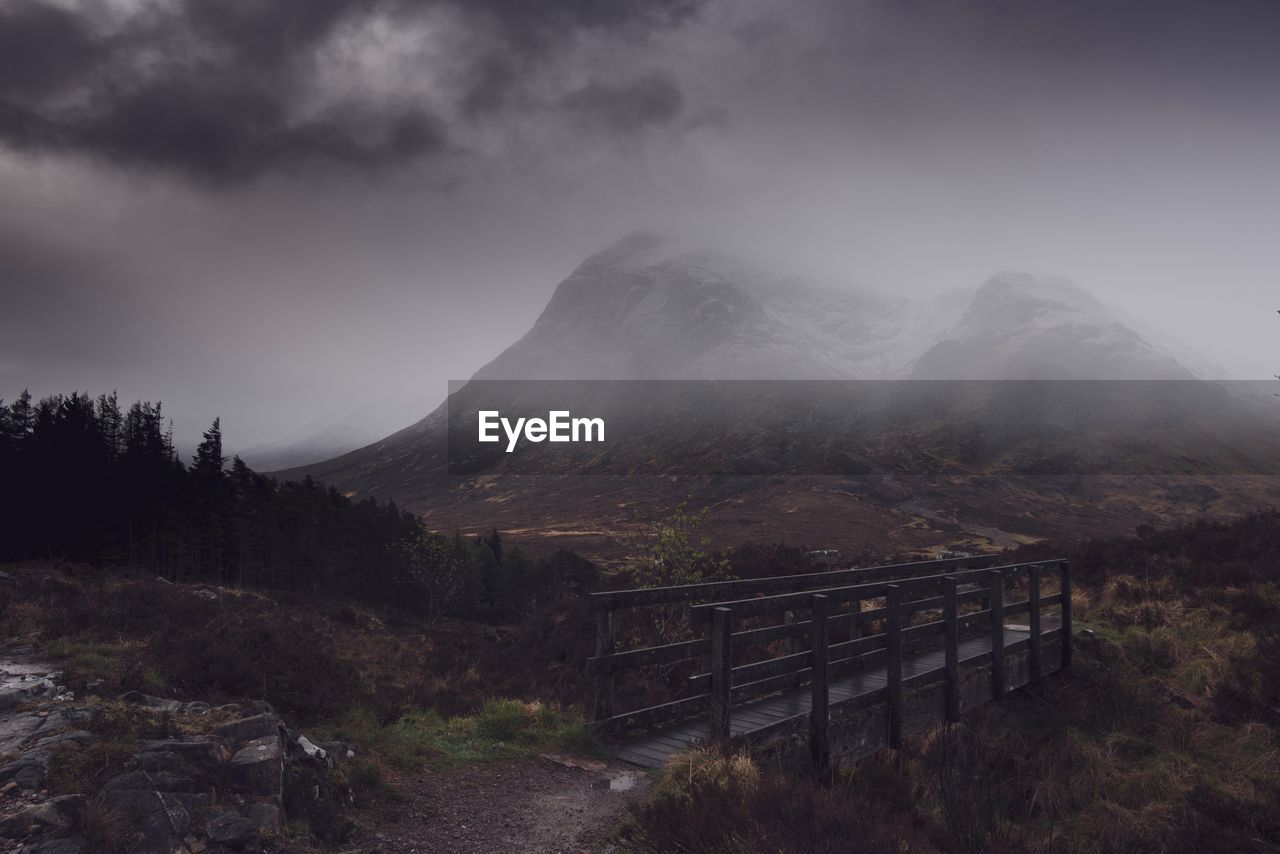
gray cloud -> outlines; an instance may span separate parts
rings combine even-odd
[[[187,0],[167,6],[144,5],[115,17],[94,4],[76,12],[47,0],[13,0],[0,8],[0,142],[25,151],[85,153],[112,163],[174,170],[208,182],[243,181],[263,174],[320,163],[374,171],[454,148],[443,113],[460,106],[464,118],[499,110],[525,82],[529,69],[582,33],[632,38],[688,20],[699,4],[693,0],[603,3],[580,0],[530,3],[507,0],[412,2],[408,0],[227,0],[214,3]],[[422,24],[443,9],[463,19],[463,29],[471,33],[465,51],[449,59],[463,68],[451,91],[437,91],[432,98],[392,92],[379,100],[333,97],[314,81],[325,72],[323,50],[348,29],[383,17],[395,28]]]
[[[1277,369],[1274,222],[1280,221],[1280,172],[1276,168],[1279,4],[1265,0],[811,0],[15,0],[0,0],[0,394],[119,388],[123,396],[165,400],[188,444],[219,414],[238,448],[284,437],[345,412],[357,412],[367,439],[405,425],[438,404],[448,379],[464,378],[529,329],[554,288],[581,260],[635,228],[656,227],[802,277],[917,296],[977,283],[1005,268],[1056,273],[1182,339],[1241,377],[1269,376]]]
[[[684,105],[684,99],[678,86],[667,77],[653,74],[622,84],[591,83],[566,95],[560,104],[590,127],[618,134],[632,134],[646,127],[670,123],[680,116]]]

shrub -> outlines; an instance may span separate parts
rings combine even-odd
[[[825,787],[776,772],[763,771],[744,755],[722,756],[709,751],[693,751],[673,757],[651,798],[632,808],[631,816],[617,832],[617,841],[625,846],[647,852],[769,852],[775,854],[821,852],[874,853],[937,851],[918,828],[886,811],[882,805],[859,800],[856,794],[841,787]]]

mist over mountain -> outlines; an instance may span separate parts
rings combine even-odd
[[[929,299],[909,299],[855,289],[837,289],[761,271],[719,253],[688,248],[653,234],[637,233],[588,258],[559,286],[530,331],[474,374],[473,381],[562,380],[700,380],[897,381],[920,380],[1194,380],[1212,375],[1214,369],[1177,344],[1156,343],[1080,287],[1059,278],[1004,271],[972,289],[957,289]],[[418,481],[441,475],[446,404],[421,421],[383,440],[333,460],[285,472],[289,477],[304,473],[344,485],[397,496],[418,489]],[[989,401],[991,419],[1000,419],[1027,403],[1025,390],[1005,390]],[[918,417],[900,407],[882,428],[900,430]],[[666,413],[665,423],[693,418],[688,409]],[[786,421],[790,414],[782,409],[760,419]],[[1056,411],[1039,400],[1035,405],[1047,419]],[[1073,412],[1095,414],[1077,398]],[[599,407],[617,409],[618,401],[596,400]]]
[[[530,332],[475,374],[475,379],[803,379],[879,380],[930,379],[1191,379],[1204,376],[1203,370],[1143,336],[1086,291],[1061,278],[1003,271],[976,287],[915,300],[863,290],[826,288],[754,269],[713,252],[681,250],[676,243],[650,234],[634,234],[584,261],[558,288]]]

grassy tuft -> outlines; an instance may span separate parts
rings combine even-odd
[[[405,771],[425,767],[440,769],[470,763],[526,758],[548,752],[598,756],[601,745],[582,723],[565,717],[560,711],[542,704],[503,699],[490,699],[475,716],[444,717],[432,709],[406,713],[385,724],[379,722],[367,707],[358,706],[350,710],[333,732],[336,738],[349,741],[392,766]]]

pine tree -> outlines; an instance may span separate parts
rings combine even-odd
[[[20,441],[30,435],[33,429],[34,421],[33,409],[31,404],[32,398],[28,390],[24,389],[17,399],[10,406],[11,425],[16,439]]]
[[[123,437],[123,419],[119,405],[117,392],[113,391],[110,395],[102,394],[97,398],[96,407],[96,416],[106,447],[109,458],[113,461],[117,458],[122,449]]]
[[[194,460],[193,470],[203,474],[222,474],[226,459],[223,455],[222,436],[220,425],[220,418],[215,418],[209,429],[203,433],[203,439],[198,447]]]

